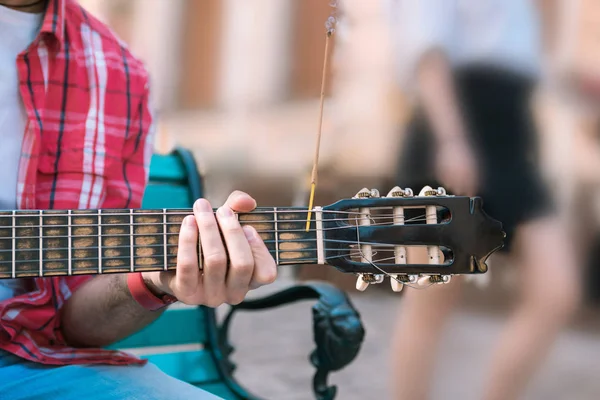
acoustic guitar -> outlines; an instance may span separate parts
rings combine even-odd
[[[299,207],[260,207],[251,212],[237,214],[240,224],[252,225],[259,233],[278,265],[318,264],[332,266],[343,272],[358,275],[357,288],[363,291],[370,283],[380,283],[389,276],[393,290],[400,291],[404,285],[446,283],[454,275],[483,273],[487,271],[486,259],[503,246],[504,234],[501,223],[484,213],[482,198],[447,195],[443,189],[426,187],[416,196],[411,190],[395,187],[383,198],[376,189],[363,189],[352,198],[344,199],[323,207],[315,207],[310,210],[310,223],[307,230],[308,209]],[[98,210],[17,210],[0,212],[0,279],[122,273],[176,269],[179,228],[183,218],[193,213],[191,209],[102,209]],[[412,263],[407,258],[407,246],[426,246],[430,257],[427,264]],[[417,216],[404,217],[408,209]],[[199,260],[202,267],[201,243],[199,243]]]

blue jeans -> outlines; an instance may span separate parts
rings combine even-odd
[[[70,400],[74,399],[105,400],[161,400],[165,399],[174,400],[216,400],[220,398],[184,382],[175,379],[162,372],[154,365],[149,363],[144,366],[82,366],[78,365],[66,366],[49,366],[33,363],[0,350],[0,400]]]

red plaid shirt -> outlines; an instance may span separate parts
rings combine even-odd
[[[138,208],[146,185],[154,131],[149,106],[148,76],[144,67],[111,32],[108,28],[90,15],[73,0],[49,0],[41,30],[31,46],[17,57],[20,93],[29,117],[23,142],[18,176],[17,203],[20,209]],[[61,333],[60,310],[75,290],[92,277],[88,276],[35,278],[32,292],[0,302],[0,348],[32,361],[45,364],[127,364],[143,362],[127,353],[97,349],[78,349],[69,347]]]

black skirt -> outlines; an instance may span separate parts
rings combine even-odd
[[[507,235],[504,250],[510,250],[515,229],[522,223],[548,214],[554,210],[548,189],[543,181],[539,168],[539,152],[538,139],[529,101],[535,82],[519,74],[478,66],[459,70],[455,74],[455,83],[462,113],[470,134],[469,138],[479,162],[479,190],[477,195],[483,198],[484,209],[488,214],[501,222]],[[423,112],[417,107],[408,126],[400,155],[396,183],[403,188],[410,187],[417,194],[423,186],[429,185],[435,188],[445,184],[437,179],[434,171],[435,137]]]

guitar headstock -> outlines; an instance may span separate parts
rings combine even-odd
[[[426,185],[416,196],[411,189],[394,188],[385,196],[381,196],[377,190],[362,189],[353,198],[341,200],[322,209],[322,229],[325,262],[344,272],[358,274],[357,290],[365,290],[370,283],[381,283],[386,276],[390,278],[393,291],[400,291],[405,284],[429,285],[447,283],[453,275],[478,274],[487,272],[486,261],[490,255],[502,247],[505,234],[502,229],[502,224],[486,214],[481,197],[451,196],[442,188],[434,189]],[[410,257],[418,248],[422,249],[421,263]]]

